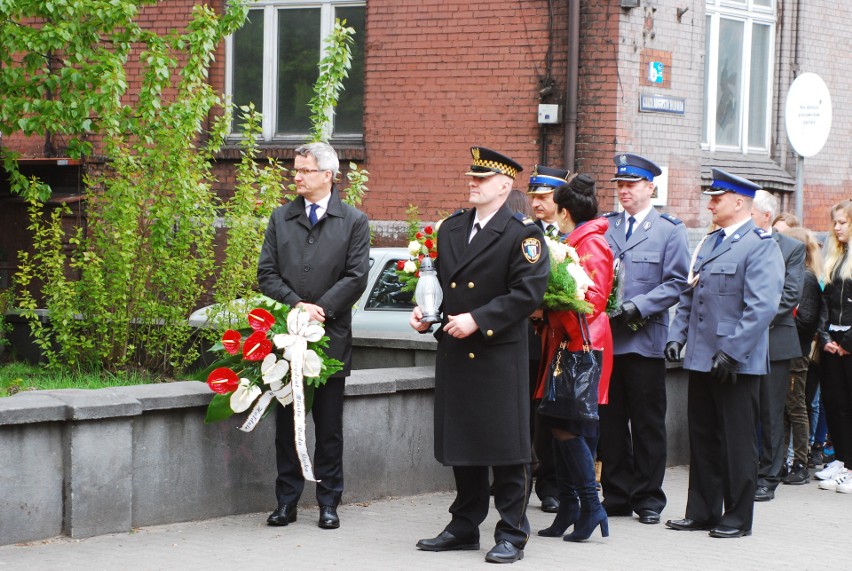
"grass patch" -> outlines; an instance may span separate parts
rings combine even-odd
[[[10,363],[0,363],[0,397],[9,396],[18,392],[32,390],[47,390],[71,388],[94,389],[110,387],[166,382],[170,380],[150,374],[145,371],[95,372],[89,372],[67,369],[50,369],[40,366],[17,362]]]

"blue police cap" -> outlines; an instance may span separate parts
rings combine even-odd
[[[662,174],[660,167],[650,160],[638,155],[630,153],[623,153],[615,156],[613,160],[617,168],[616,174],[610,181],[627,181],[631,182],[644,179],[649,181],[653,181],[655,176]]]
[[[757,190],[762,189],[759,185],[749,180],[729,173],[723,170],[716,168],[711,168],[713,180],[710,187],[703,193],[707,195],[718,195],[730,192],[753,198]]]
[[[514,179],[517,173],[523,170],[522,166],[512,159],[500,153],[484,147],[471,147],[470,151],[473,159],[469,172],[465,173],[468,176],[483,177],[488,177],[500,174],[508,176]]]
[[[536,165],[529,180],[528,195],[541,195],[551,193],[558,187],[568,182],[568,176],[570,171],[562,169],[553,168],[540,165]]]

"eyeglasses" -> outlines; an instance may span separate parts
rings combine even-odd
[[[321,172],[320,169],[298,168],[300,169],[292,169],[290,172],[291,176],[295,177],[297,174],[303,176],[308,175],[306,174]]]

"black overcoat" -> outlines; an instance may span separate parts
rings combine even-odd
[[[272,299],[293,306],[301,301],[318,305],[323,308],[326,317],[325,330],[330,339],[327,355],[344,362],[344,370],[333,376],[340,377],[348,376],[351,366],[351,335],[352,308],[367,286],[369,266],[369,224],[365,214],[341,201],[337,189],[333,188],[325,216],[312,228],[307,218],[305,200],[301,197],[274,210],[268,223],[258,265],[258,280],[261,292]]]
[[[438,231],[437,272],[444,293],[443,316],[470,312],[480,329],[462,340],[439,331],[435,334],[439,341],[436,365],[435,414],[435,458],[446,465],[510,465],[530,462],[528,352],[527,326],[529,316],[541,303],[548,279],[549,257],[540,228],[530,220],[513,216],[512,211],[504,205],[468,245],[468,238],[474,219],[474,210],[458,212],[444,221]]]

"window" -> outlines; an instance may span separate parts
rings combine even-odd
[[[290,0],[271,0],[251,3],[247,23],[228,40],[228,66],[226,80],[226,90],[237,108],[250,102],[263,114],[262,140],[304,140],[310,129],[310,111],[308,106],[318,74],[317,64],[324,54],[324,41],[333,28],[335,19],[346,20],[346,25],[355,29],[352,66],[333,119],[333,139],[362,139],[364,77],[365,11],[364,0],[321,0],[309,3]],[[241,120],[236,116],[231,130],[238,133]]]
[[[384,267],[368,297],[364,309],[395,310],[410,312],[416,304],[413,299],[413,292],[403,290],[403,285],[399,280],[396,273],[397,260],[391,260]]]
[[[705,54],[705,100],[703,130],[703,143],[712,151],[718,150],[768,154],[770,142],[775,15],[775,0],[707,0]]]

